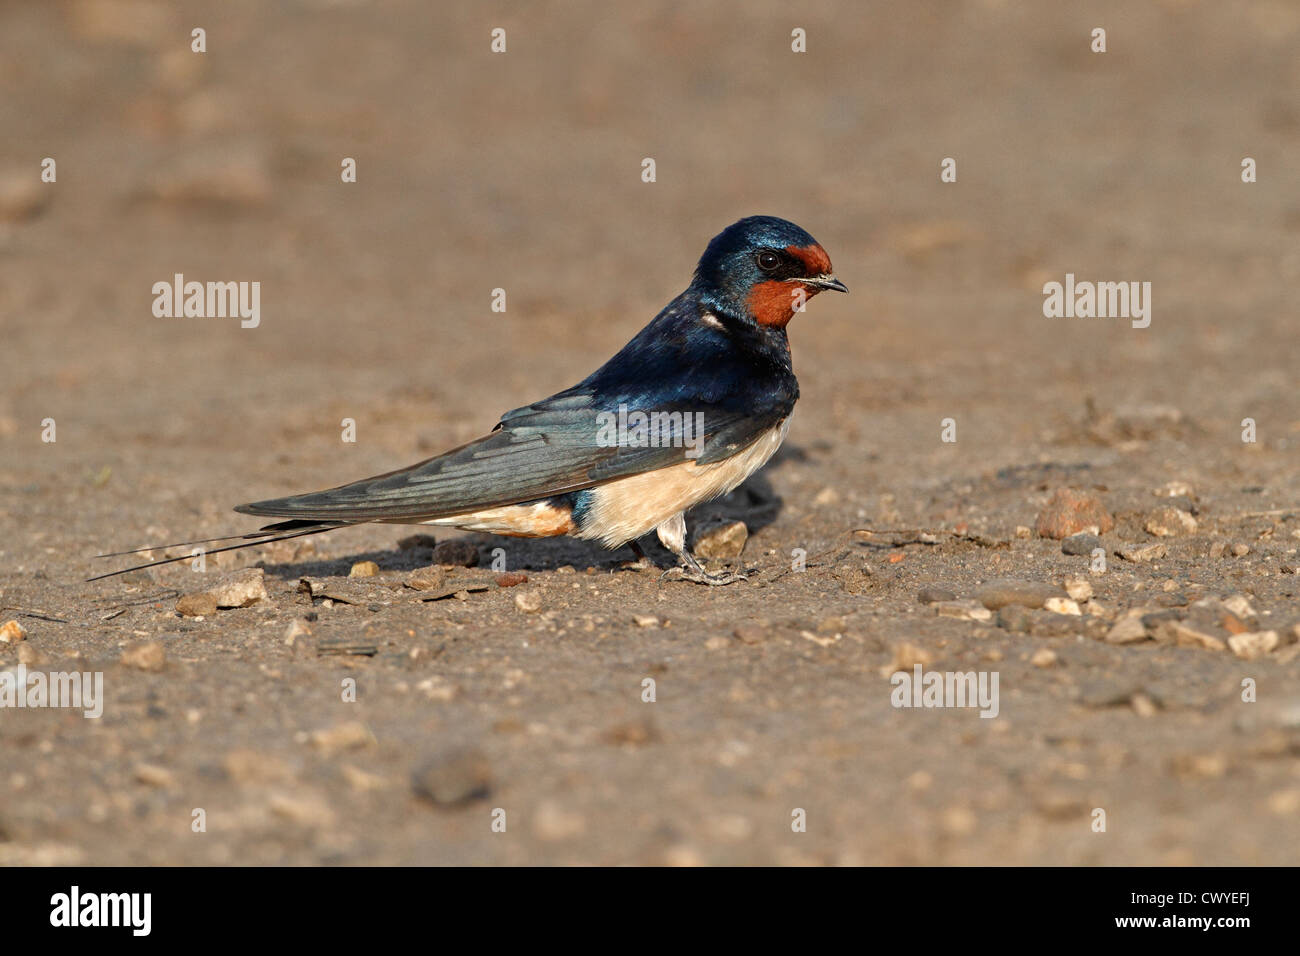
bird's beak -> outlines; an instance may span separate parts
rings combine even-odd
[[[833,275],[829,274],[824,274],[798,280],[805,284],[822,289],[837,291],[846,293],[849,291],[846,285]]]

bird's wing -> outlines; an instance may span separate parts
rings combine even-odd
[[[620,477],[656,470],[688,461],[689,437],[699,449],[698,431],[683,435],[683,420],[702,424],[704,439],[699,464],[725,459],[747,447],[780,421],[776,409],[760,410],[734,403],[704,405],[680,399],[659,402],[637,410],[682,413],[677,419],[669,415],[667,448],[661,436],[658,447],[637,447],[610,441],[609,432],[601,432],[600,412],[617,416],[617,410],[594,400],[591,394],[574,389],[506,414],[492,433],[446,453],[412,466],[324,491],[242,505],[234,510],[249,514],[329,521],[427,520],[534,500],[588,488]]]

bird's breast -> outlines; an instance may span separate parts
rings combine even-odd
[[[705,501],[724,495],[737,487],[767,462],[782,444],[788,429],[788,417],[777,424],[744,449],[727,459],[701,465],[693,460],[652,471],[617,479],[576,494],[577,503],[573,513],[577,529],[571,533],[580,538],[601,540],[607,547],[616,547],[642,536],[673,516]]]

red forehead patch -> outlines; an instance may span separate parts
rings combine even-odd
[[[788,246],[785,251],[789,254],[802,262],[810,275],[828,274],[831,270],[831,262],[827,253],[819,244],[814,243],[807,246]]]

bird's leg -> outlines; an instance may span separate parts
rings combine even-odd
[[[661,543],[680,560],[683,565],[667,570],[661,578],[672,576],[674,578],[712,586],[728,585],[741,580],[747,580],[747,575],[739,572],[726,572],[715,574],[706,571],[685,546],[686,531],[684,517],[684,513],[680,512],[656,527],[656,533]]]
[[[628,543],[636,558],[635,562],[628,562],[624,563],[623,567],[636,570],[651,568],[655,567],[654,563],[647,555],[644,550],[640,545],[638,540],[634,539]]]

